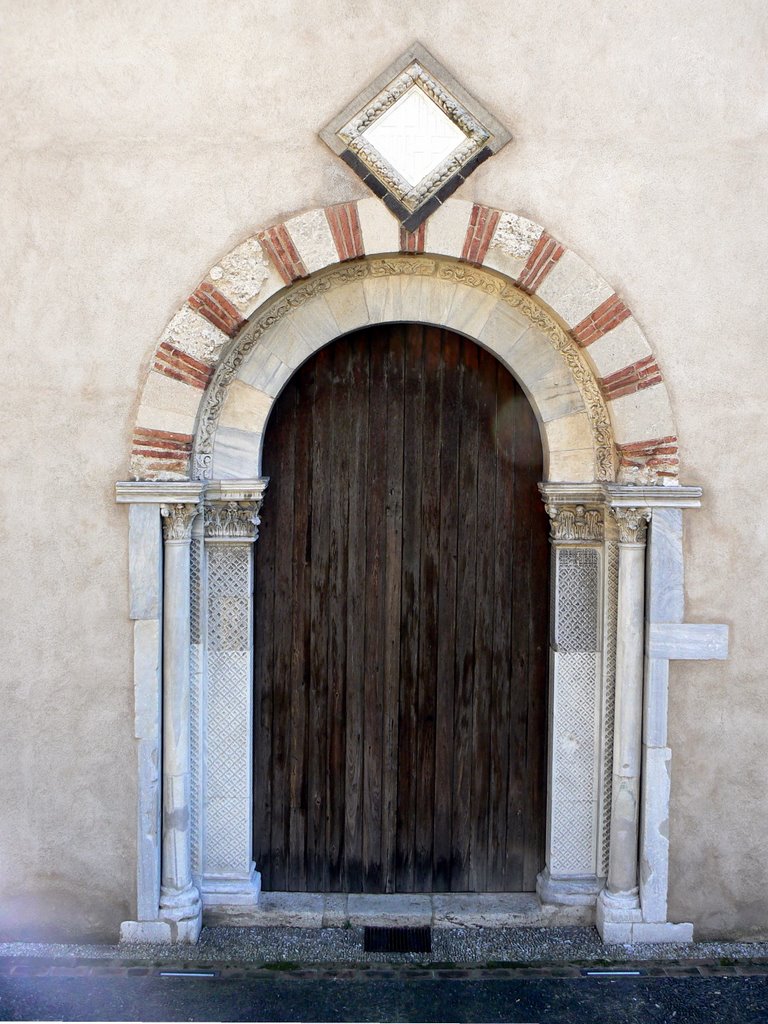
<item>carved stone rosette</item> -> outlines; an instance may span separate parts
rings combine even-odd
[[[239,501],[216,502],[206,504],[204,511],[205,538],[209,540],[228,540],[253,541],[257,539],[260,522],[259,513],[263,501]]]
[[[187,541],[191,539],[192,524],[199,511],[199,505],[190,503],[176,503],[174,504],[161,504],[160,509],[163,528],[163,534],[165,542],[182,541]]]
[[[587,506],[580,504],[568,505],[548,503],[545,508],[550,519],[550,535],[553,540],[571,542],[584,541],[592,543],[602,542],[604,534],[604,517],[602,508],[598,506]]]
[[[610,511],[617,523],[619,534],[619,543],[624,544],[645,544],[648,523],[651,517],[651,512],[650,508],[622,507],[612,507]]]

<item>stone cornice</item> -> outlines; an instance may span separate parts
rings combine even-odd
[[[195,503],[199,502],[204,485],[199,481],[120,481],[115,484],[116,503],[145,503],[156,504]]]
[[[539,489],[546,504],[604,504],[619,508],[639,507],[652,508],[697,508],[701,506],[702,488],[695,486],[677,486],[624,485],[609,483],[545,483],[539,484]]]

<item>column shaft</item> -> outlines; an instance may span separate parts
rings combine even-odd
[[[190,544],[192,522],[198,510],[195,504],[177,504],[161,506],[164,530],[164,581],[163,730],[163,820],[160,918],[171,925],[172,937],[175,941],[196,941],[201,927],[201,904],[199,892],[192,882],[190,840]]]
[[[612,798],[611,839],[609,858],[608,890],[615,893],[636,892],[637,880],[642,724],[645,544],[620,543],[619,556],[618,621],[621,625],[617,639],[616,694]]]
[[[604,941],[631,941],[633,923],[641,921],[638,888],[638,874],[644,659],[645,541],[649,509],[611,508],[619,529],[619,554],[615,706],[610,841],[607,885],[598,902],[597,924]]]

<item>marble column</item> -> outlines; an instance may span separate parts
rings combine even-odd
[[[615,507],[610,510],[617,522],[619,534],[618,620],[611,818],[608,880],[597,904],[597,925],[604,941],[624,942],[632,939],[632,924],[642,920],[638,886],[638,871],[642,743],[644,658],[646,528],[651,514],[649,508]]]
[[[206,752],[205,787],[202,803],[201,866],[201,892],[204,906],[254,906],[260,895],[260,876],[253,861],[252,811],[253,771],[253,565],[255,541],[258,536],[259,513],[267,483],[266,479],[211,484],[206,492],[204,515],[205,524],[204,555],[207,600],[206,683],[202,714],[203,745]]]
[[[200,932],[202,920],[202,906],[199,892],[192,879],[190,837],[190,546],[192,523],[198,512],[198,504],[177,502],[161,505],[164,541],[163,672],[163,770],[162,861],[159,918],[170,926],[171,941],[196,942]]]

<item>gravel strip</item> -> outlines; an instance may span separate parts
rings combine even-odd
[[[177,944],[116,944],[0,943],[0,957],[88,958],[141,961],[275,963],[295,964],[368,963],[455,964],[585,962],[687,961],[738,962],[746,960],[768,960],[768,942],[703,942],[687,944],[603,945],[595,928],[461,928],[432,930],[432,954],[399,954],[363,953],[361,928],[258,928],[206,927],[197,946]]]

